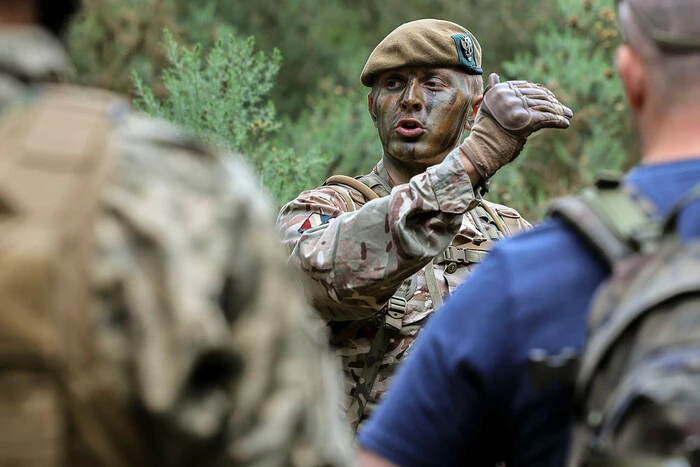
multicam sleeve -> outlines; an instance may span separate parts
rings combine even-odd
[[[463,214],[474,205],[476,199],[469,177],[460,160],[456,149],[441,163],[412,178],[409,183],[395,187],[389,196],[371,201],[355,211],[349,212],[342,197],[332,190],[321,188],[305,192],[282,208],[277,221],[286,245],[291,252],[291,263],[300,268],[304,273],[305,284],[316,306],[327,320],[355,320],[369,317],[390,298],[402,281],[420,269],[445,248],[459,231]]]
[[[290,277],[268,205],[249,171],[234,160],[227,164],[206,149],[146,120],[127,124],[97,226],[97,260],[93,280],[100,304],[98,312],[99,336],[107,368],[123,368],[114,379],[114,389],[137,401],[145,417],[140,425],[148,435],[148,446],[158,451],[154,465],[167,466],[189,463],[204,466],[350,466],[350,438],[336,408],[340,401],[338,373],[319,327]]]

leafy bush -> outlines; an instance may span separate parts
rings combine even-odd
[[[153,88],[156,96],[163,97],[167,91],[156,78],[168,64],[166,52],[162,46],[163,30],[168,29],[179,44],[190,45],[200,42],[207,51],[223,33],[233,31],[230,25],[216,16],[216,2],[211,0],[101,0],[83,0],[84,8],[72,23],[66,36],[68,48],[76,68],[76,81],[82,84],[106,88],[123,93],[131,93],[133,89],[131,75],[134,70]]]
[[[613,70],[614,52],[618,43],[617,24],[612,0],[558,0],[559,9],[567,14],[565,21],[552,26],[537,36],[535,53],[524,52],[502,65],[508,77],[540,82],[553,91],[575,114],[571,127],[565,131],[546,130],[531,138],[522,154],[514,163],[499,171],[492,184],[493,198],[522,209],[532,218],[539,217],[553,197],[572,192],[591,183],[600,172],[619,173],[636,161],[636,148],[621,85]]]
[[[334,174],[357,175],[369,172],[381,156],[382,150],[376,130],[373,125],[367,109],[365,89],[347,88],[328,82],[316,95],[307,97],[307,108],[296,118],[286,117],[275,140],[278,146],[292,147],[297,154],[319,154],[327,164],[318,168],[323,170],[323,178]]]
[[[168,96],[159,100],[151,88],[137,72],[133,74],[136,97],[134,101],[136,108],[150,115],[171,121],[187,128],[212,143],[232,149],[248,158],[274,197],[281,202],[314,182],[322,181],[323,171],[315,167],[325,162],[315,153],[309,153],[309,157],[297,158],[289,148],[276,148],[269,141],[279,128],[274,105],[268,98],[281,62],[280,53],[275,49],[269,56],[260,51],[256,52],[253,38],[242,39],[230,33],[218,40],[207,54],[203,54],[201,45],[181,48],[170,33],[166,31],[164,44],[169,65],[160,76]]]

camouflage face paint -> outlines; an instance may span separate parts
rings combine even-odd
[[[379,76],[375,90],[372,94],[373,102],[372,112],[377,118],[376,124],[385,154],[403,163],[427,166],[440,162],[457,144],[463,132],[471,100],[467,90],[465,74],[459,71],[447,68],[413,67],[389,71]]]

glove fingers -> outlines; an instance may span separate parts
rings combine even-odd
[[[554,114],[564,116],[569,119],[573,117],[573,111],[556,100],[553,101],[549,99],[525,98],[525,102],[530,109],[536,111],[554,113]]]
[[[489,75],[488,86],[490,87],[494,86],[500,83],[500,78],[498,74],[496,73],[492,73]]]
[[[553,100],[558,101],[555,95],[550,91],[545,88],[528,86],[528,87],[517,88],[516,92],[520,92],[524,96],[532,97],[533,98],[537,97],[549,100]]]
[[[574,118],[573,117],[573,111],[569,108],[560,103],[559,105],[561,108],[564,116],[568,119]]]
[[[569,119],[564,116],[560,115],[556,115],[549,113],[539,113],[533,120],[536,122],[533,125],[534,132],[544,128],[567,129],[570,125]]]
[[[529,109],[538,111],[559,113],[557,110],[557,105],[549,100],[541,98],[530,98],[526,97],[524,100],[526,104]]]

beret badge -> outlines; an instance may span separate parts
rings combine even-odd
[[[460,66],[466,73],[474,75],[479,75],[483,74],[483,69],[479,67],[476,61],[475,52],[474,41],[471,35],[472,34],[465,33],[461,34],[456,34],[451,36],[455,43],[460,63]]]

